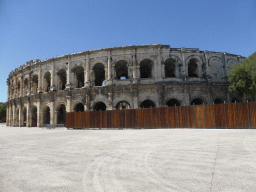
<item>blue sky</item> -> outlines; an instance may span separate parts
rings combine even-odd
[[[256,51],[256,0],[157,0],[153,1],[149,0],[130,0],[126,1],[116,0],[74,0],[70,1],[60,0],[0,0],[0,88],[1,92],[0,97],[0,102],[6,102],[7,98],[7,86],[6,81],[10,72],[16,68],[30,60],[35,59],[45,60],[47,58],[95,49],[120,46],[147,44],[155,44],[159,43],[169,45],[174,48],[198,48],[203,51],[206,50],[210,51],[225,52],[240,55],[247,57]]]

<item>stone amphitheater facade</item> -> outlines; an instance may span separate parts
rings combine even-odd
[[[168,45],[156,44],[154,45],[136,45],[101,49],[82,52],[56,57],[42,61],[37,59],[30,61],[11,72],[7,80],[8,89],[7,112],[7,125],[12,126],[41,127],[45,124],[65,124],[65,118],[66,112],[81,111],[123,109],[149,107],[158,107],[180,105],[223,103],[224,101],[227,103],[242,100],[237,94],[232,94],[228,92],[229,81],[227,75],[235,63],[241,63],[244,58],[238,55],[219,52],[200,51],[199,49],[189,48],[172,48]]]

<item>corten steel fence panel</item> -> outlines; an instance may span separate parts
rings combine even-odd
[[[66,113],[66,128],[72,128],[71,125],[71,113]]]
[[[112,128],[113,124],[113,117],[112,113],[114,112],[111,111],[106,111],[107,115],[107,128]]]
[[[86,128],[86,119],[85,112],[83,112],[83,117],[82,128]]]
[[[152,108],[152,128],[159,128],[159,122],[160,124],[159,119],[159,109],[157,108]]]
[[[167,108],[165,107],[161,107],[163,108],[159,108],[160,118],[160,128],[167,128]]]
[[[75,118],[78,118],[78,123],[77,128],[83,128],[84,116],[84,112],[78,112],[78,117]]]
[[[144,111],[144,124],[145,122],[144,128],[146,129],[150,129],[151,127],[151,119],[152,121],[151,116],[151,108],[145,108]]]
[[[237,106],[237,110],[238,124],[238,128],[249,128],[248,112],[247,107],[247,103],[238,103],[236,104]]]
[[[123,111],[125,111],[125,128],[131,128],[131,114],[129,109]]]
[[[225,103],[226,116],[227,128],[237,128],[237,119],[236,108],[235,103],[227,103],[226,105]]]
[[[90,128],[90,111],[86,111],[85,114],[85,128]]]
[[[120,110],[114,110],[112,111],[113,113],[113,128],[119,128],[119,122],[118,111]]]
[[[95,111],[90,111],[90,128],[95,128]]]
[[[167,116],[168,120],[168,128],[176,128],[176,120],[175,107],[167,107],[168,113],[168,118]]]
[[[95,124],[96,128],[101,128],[101,113],[100,115],[101,111],[95,111],[96,119],[96,120]]]
[[[214,105],[215,109],[215,114],[216,128],[224,128],[222,129],[226,128],[225,119],[225,117],[224,104],[216,104]]]
[[[137,128],[139,129],[144,128],[144,109],[140,108],[141,109],[137,109]]]
[[[195,128],[194,117],[194,110],[193,105],[189,105],[191,106],[185,106],[185,108],[186,112],[185,110],[186,118],[186,126],[184,127],[189,128]]]
[[[195,114],[195,118],[196,128],[203,128],[205,127],[204,122],[204,106],[202,105],[198,106],[200,105],[196,105],[194,106]]]
[[[251,102],[247,105],[249,105],[249,109],[250,117],[251,128],[254,129],[256,128],[256,102]]]
[[[131,121],[129,122],[130,128],[138,128],[137,126],[137,122],[136,118],[137,120],[136,111],[138,110],[134,109],[130,109],[130,117],[128,121]]]
[[[75,128],[79,128],[80,126],[80,121],[79,123],[80,120],[79,116],[80,117],[79,113],[81,112],[75,112]]]
[[[204,106],[205,120],[205,128],[215,128],[215,124],[214,113],[214,109],[213,107],[215,106],[211,105],[206,105]]]
[[[107,127],[106,118],[106,111],[101,111],[101,121],[102,125],[101,123],[101,128],[106,128]]]
[[[177,121],[177,128],[184,128],[185,126],[185,121],[184,110],[184,106],[178,106],[177,108],[176,106]]]
[[[125,128],[125,110],[119,110],[119,128]]]

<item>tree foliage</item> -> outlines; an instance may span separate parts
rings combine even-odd
[[[256,93],[256,52],[255,52],[247,58],[242,61],[244,62],[234,64],[233,68],[228,73],[228,77],[230,81],[231,85],[229,86],[229,90],[231,93],[236,92],[242,97],[246,98],[250,95]]]
[[[0,120],[1,120],[6,117],[6,104],[1,104],[0,107]]]

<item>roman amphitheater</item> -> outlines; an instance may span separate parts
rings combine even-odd
[[[199,49],[187,48],[172,48],[168,45],[157,44],[153,45],[136,45],[101,49],[82,52],[52,58],[41,61],[37,59],[30,61],[11,72],[7,80],[8,87],[7,116],[6,120],[8,126],[12,126],[41,127],[45,124],[65,124],[66,112],[99,110],[128,109],[182,105],[194,105],[207,104],[240,101],[243,99],[236,94],[232,94],[228,92],[229,81],[227,76],[232,67],[236,63],[241,63],[244,58],[238,55],[219,52],[200,51]]]

